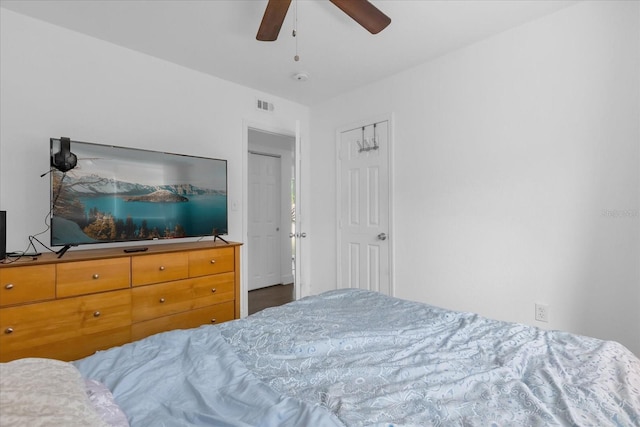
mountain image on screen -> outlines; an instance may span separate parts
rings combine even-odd
[[[227,234],[226,161],[222,160],[129,149],[85,143],[72,142],[72,148],[78,157],[78,167],[65,173],[56,170],[51,173],[51,204],[52,208],[51,237],[52,245],[70,245],[138,240],[167,239]]]

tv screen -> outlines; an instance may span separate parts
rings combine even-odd
[[[51,244],[56,246],[208,236],[228,234],[227,181],[227,160],[183,155],[82,142],[71,141],[70,150],[77,158],[77,166],[66,172],[54,169],[51,174]],[[50,138],[51,157],[60,151],[60,139]]]

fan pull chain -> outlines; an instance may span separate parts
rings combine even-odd
[[[295,40],[295,52],[294,61],[298,62],[300,58],[299,59],[298,50],[297,28],[298,22],[298,2],[299,1],[295,0],[294,7],[294,28],[292,34]]]

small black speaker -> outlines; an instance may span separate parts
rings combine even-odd
[[[0,211],[0,260],[6,259],[6,211]]]

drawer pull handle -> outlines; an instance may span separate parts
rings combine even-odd
[[[216,323],[216,319],[214,318],[212,318],[211,321],[211,323]]]
[[[160,266],[159,269],[160,271],[164,271],[165,270],[165,266]]]
[[[92,278],[95,279],[99,279],[100,275],[99,277],[99,274],[95,273],[97,274],[93,274]]]
[[[164,303],[166,301],[165,298],[160,298],[159,301],[160,303]]]
[[[102,314],[101,313],[100,311],[95,311],[93,314],[93,316],[97,318],[98,317]]]
[[[215,259],[211,259],[210,262],[210,264],[215,264],[216,262],[216,260]]]
[[[5,285],[5,289],[10,290],[14,288],[14,285],[11,283],[9,283]]]
[[[4,334],[10,334],[14,332],[13,328],[9,327],[7,328],[6,328],[4,332],[6,333]]]
[[[212,288],[211,291],[213,293],[214,293],[218,290],[216,288]]]

